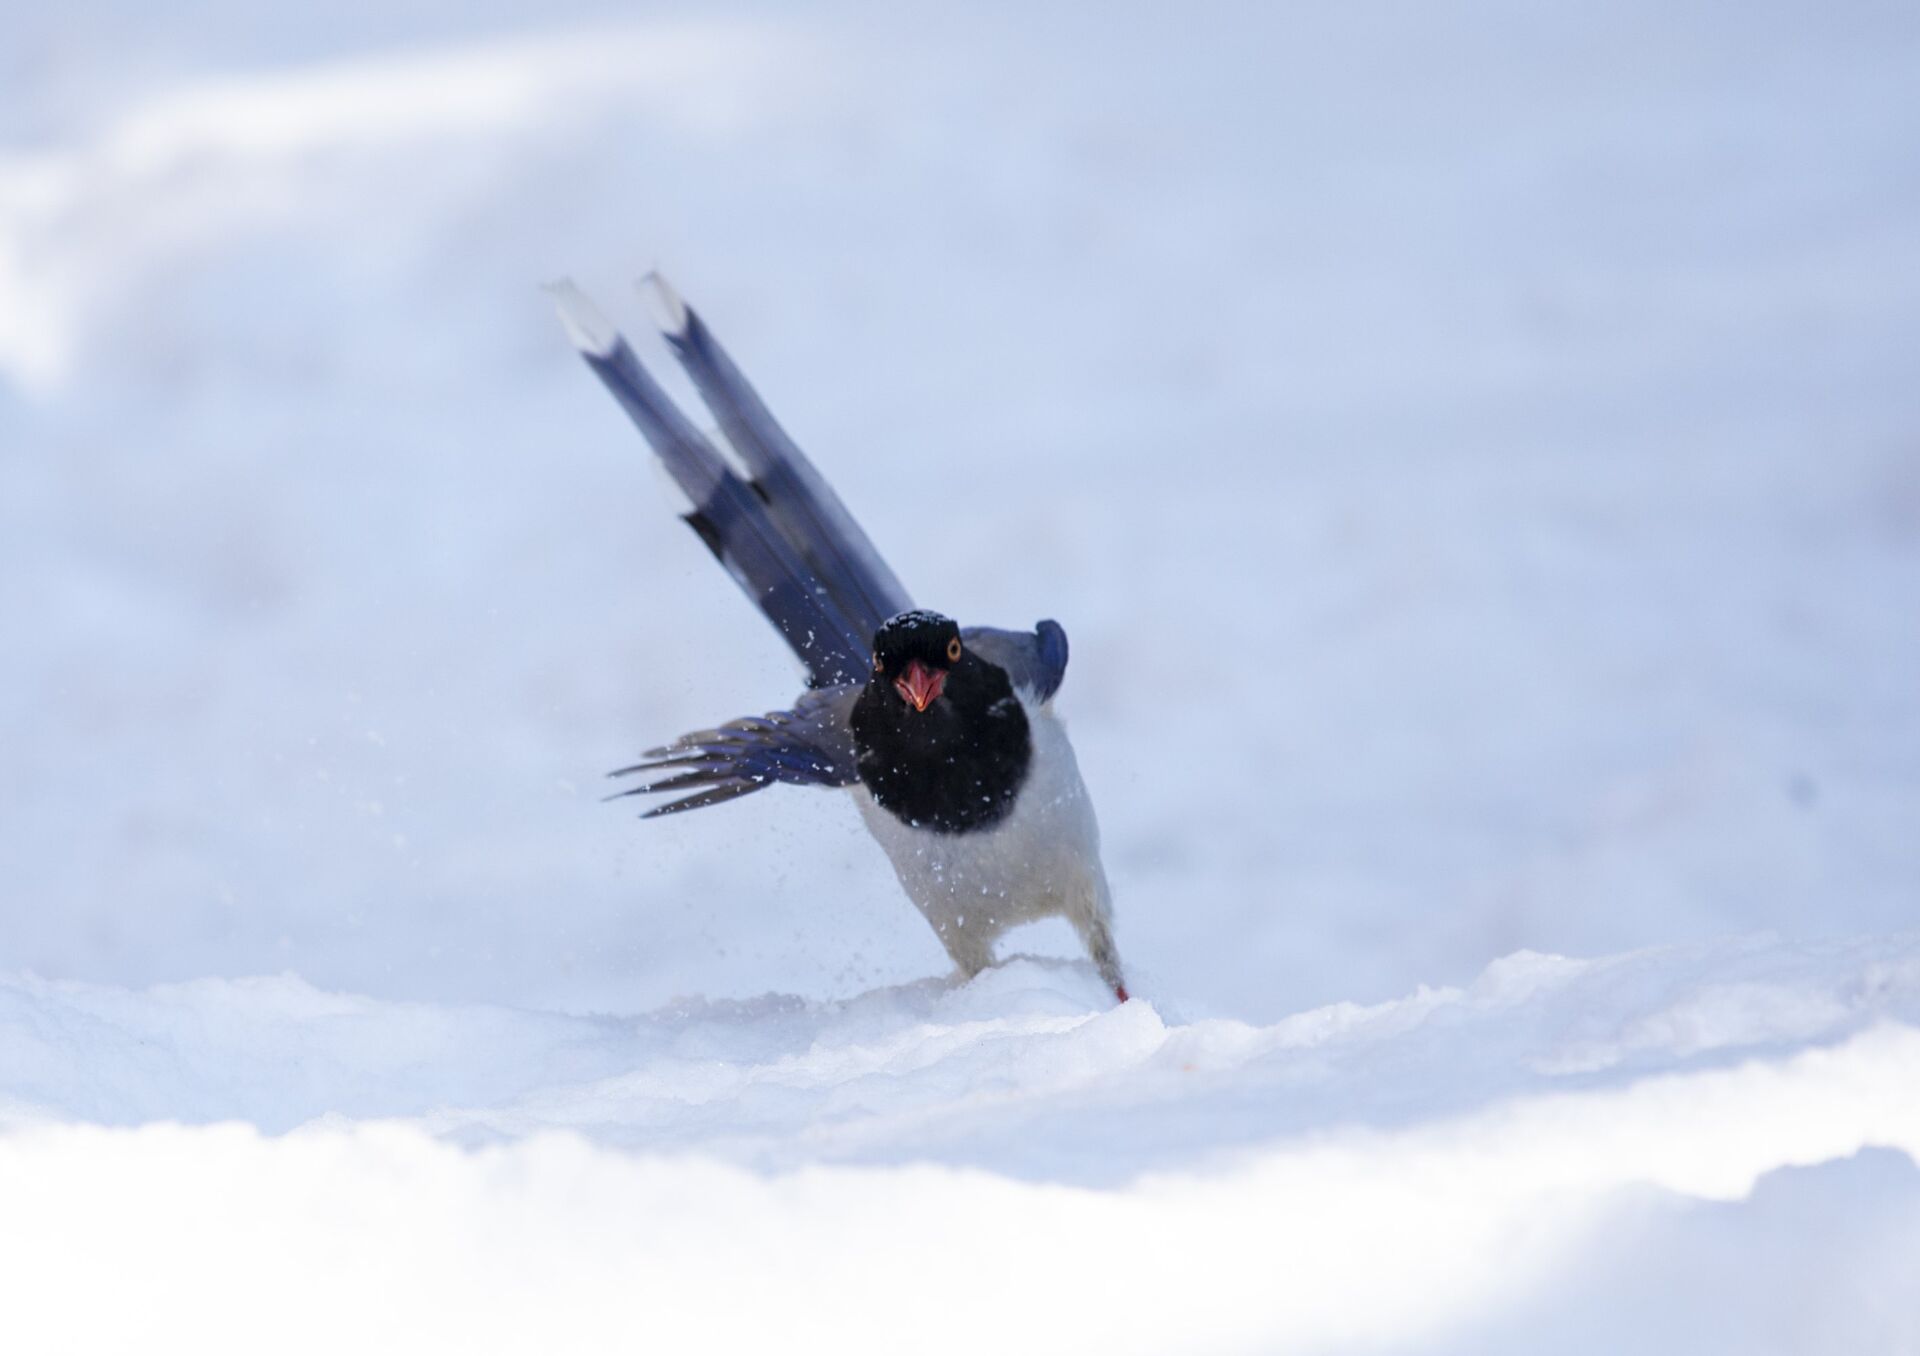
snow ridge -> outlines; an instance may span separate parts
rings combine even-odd
[[[975,1352],[1016,1312],[1024,1339],[1052,1349],[1122,1351],[1290,1349],[1477,1330],[1531,1295],[1569,1284],[1585,1247],[1653,1199],[1741,1202],[1768,1173],[1835,1162],[1879,1145],[1920,1160],[1920,937],[1805,949],[1756,940],[1579,962],[1528,953],[1505,958],[1464,989],[1425,990],[1390,1004],[1325,1008],[1260,1028],[1218,1019],[1169,1024],[1145,1001],[1105,1007],[1097,978],[1083,965],[1018,959],[961,988],[931,981],[840,1002],[689,1003],[634,1019],[366,1001],[287,978],[166,985],[143,993],[17,978],[0,987],[0,1058],[35,1095],[0,1139],[0,1270],[17,1281],[13,1323],[69,1323],[94,1348],[136,1342],[138,1324],[204,1322],[217,1345],[268,1312],[300,1312],[291,1350],[332,1350],[367,1320],[445,1348],[586,1350],[612,1342],[866,1351],[912,1331],[917,1350]],[[790,1317],[851,1286],[862,1295],[827,1332],[792,1334]],[[129,1278],[125,1304],[85,1305],[76,1290],[100,1273]],[[1876,1169],[1895,1199],[1920,1199],[1911,1163]],[[1238,1131],[1200,1152],[1180,1128],[1198,1118]],[[924,1322],[953,1293],[993,1297],[989,1303]],[[266,1252],[250,1242],[291,1216],[304,1224]],[[915,1264],[917,1236],[941,1239],[937,1273]],[[740,1272],[755,1275],[755,1304],[728,1302]],[[119,1224],[101,1234],[86,1203],[109,1201]],[[331,1276],[329,1305],[304,1298],[311,1274]],[[1408,1119],[1387,1092],[1398,1085],[1421,1107]],[[230,1117],[300,1127],[272,1136]]]

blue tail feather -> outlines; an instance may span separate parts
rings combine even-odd
[[[794,540],[771,509],[771,497],[741,477],[646,372],[626,342],[578,292],[565,283],[553,289],[570,335],[587,363],[617,399],[695,507],[683,517],[792,648],[807,670],[810,687],[827,687],[860,679],[866,671],[874,624],[868,624],[863,607],[850,612],[845,587],[836,589],[812,558],[822,548],[815,542],[810,552]]]
[[[910,596],[824,478],[770,413],[764,403],[702,320],[658,274],[648,276],[663,335],[731,446],[739,453],[777,526],[822,583],[841,611],[860,626],[868,640],[886,619],[912,606]]]

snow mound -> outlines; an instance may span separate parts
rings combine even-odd
[[[825,1350],[1918,1352],[1914,887],[1920,876],[1920,444],[1911,355],[1920,349],[1920,25],[1890,8],[1579,6],[1248,6],[1171,23],[1154,7],[755,5],[681,16],[586,0],[537,17],[488,6],[173,7],[87,0],[10,12],[0,64],[0,1047],[0,1352],[146,1350],[184,1333],[211,1350]],[[946,963],[843,798],[777,792],[645,830],[595,802],[597,775],[639,747],[792,697],[781,648],[651,486],[640,442],[569,352],[535,280],[578,275],[671,382],[677,377],[623,281],[667,267],[924,600],[972,621],[1063,619],[1077,656],[1062,700],[1100,814],[1138,1001],[1116,1010],[1081,965],[1019,959],[963,987],[923,980]]]
[[[935,979],[829,1002],[772,994],[746,1001],[689,999],[641,1016],[569,1015],[484,1006],[396,1002],[323,992],[295,976],[166,984],[142,991],[24,977],[0,982],[0,1061],[12,1120],[84,1120],[110,1125],[241,1120],[274,1134],[322,1120],[402,1119],[468,1144],[564,1128],[621,1148],[716,1153],[761,1167],[814,1161],[928,1159],[1092,1183],[1181,1164],[1183,1155],[1341,1124],[1393,1125],[1510,1096],[1621,1083],[1640,1075],[1841,1041],[1884,1021],[1920,1021],[1920,938],[1789,947],[1762,938],[1585,961],[1522,952],[1495,962],[1466,988],[1427,988],[1383,1005],[1335,1004],[1260,1026],[1229,1019],[1169,1020],[1147,999],[1116,1007],[1084,963],[1018,958],[965,985]],[[1207,1129],[1190,1137],[1167,1133],[1173,1121]]]
[[[294,977],[168,985],[141,992],[23,978],[0,985],[0,1063],[15,1101],[0,1146],[0,1193],[10,1220],[0,1251],[30,1331],[79,1331],[91,1350],[137,1342],[142,1325],[184,1326],[235,1341],[263,1314],[294,1314],[292,1350],[332,1350],[371,1330],[407,1350],[598,1350],[622,1342],[732,1348],[979,1350],[1017,1314],[1023,1343],[1066,1351],[1271,1350],[1468,1335],[1498,1348],[1505,1316],[1563,1291],[1577,1301],[1592,1250],[1621,1285],[1649,1284],[1620,1231],[1672,1252],[1683,1239],[1744,1265],[1749,1238],[1699,1202],[1741,1203],[1770,1172],[1834,1163],[1879,1145],[1908,1156],[1860,1168],[1895,1202],[1920,1197],[1920,937],[1809,947],[1750,940],[1584,961],[1527,953],[1496,961],[1470,986],[1307,1012],[1264,1027],[1226,1020],[1170,1021],[1145,1000],[1111,1008],[1085,965],[1021,958],[962,986],[930,981],[843,1000],[690,1001],[632,1018],[389,1002],[323,992]],[[1796,1251],[1802,1298],[1839,1294],[1838,1263]],[[1920,1232],[1887,1214],[1875,1236],[1920,1263]],[[1827,1199],[1804,1185],[1751,1207],[1774,1215]],[[99,1274],[126,1279],[114,1307],[84,1303]],[[1854,1311],[1846,1331],[1880,1338],[1895,1316]]]

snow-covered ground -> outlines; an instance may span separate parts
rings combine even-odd
[[[295,979],[201,980],[147,991],[30,979],[0,988],[0,1047],[17,1099],[0,1152],[0,1261],[12,1323],[38,1334],[82,1333],[80,1349],[143,1350],[148,1332],[189,1332],[236,1351],[265,1331],[279,1349],[502,1350],[708,1349],[1237,1351],[1305,1348],[1625,1351],[1913,1351],[1920,1342],[1912,1279],[1920,1227],[1920,936],[1812,946],[1728,943],[1580,962],[1525,952],[1496,962],[1472,983],[1371,1006],[1336,1004],[1261,1027],[1225,1018],[1171,1021],[1144,1000],[1116,1008],[1080,966],[1020,959],[958,990],[934,980],[838,1000],[689,1001],[642,1017],[595,1017],[337,996]]]
[[[1606,6],[887,7],[503,5],[152,8],[107,0],[0,14],[0,1349],[308,1350],[857,1349],[1920,1352],[1920,380],[1920,19],[1908,5]],[[1075,648],[1062,703],[1100,810],[1138,1002],[1112,1009],[1063,928],[1021,934],[1018,959],[960,988],[844,799],[785,790],[658,824],[599,803],[601,772],[667,735],[788,701],[796,683],[778,644],[670,512],[638,440],[568,350],[535,283],[573,273],[639,334],[627,281],[657,264],[696,302],[922,600],[973,621],[1063,620]]]

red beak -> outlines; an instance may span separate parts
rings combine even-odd
[[[931,669],[915,658],[893,685],[903,699],[908,702],[919,712],[924,712],[932,702],[940,696],[947,676],[944,670]]]

